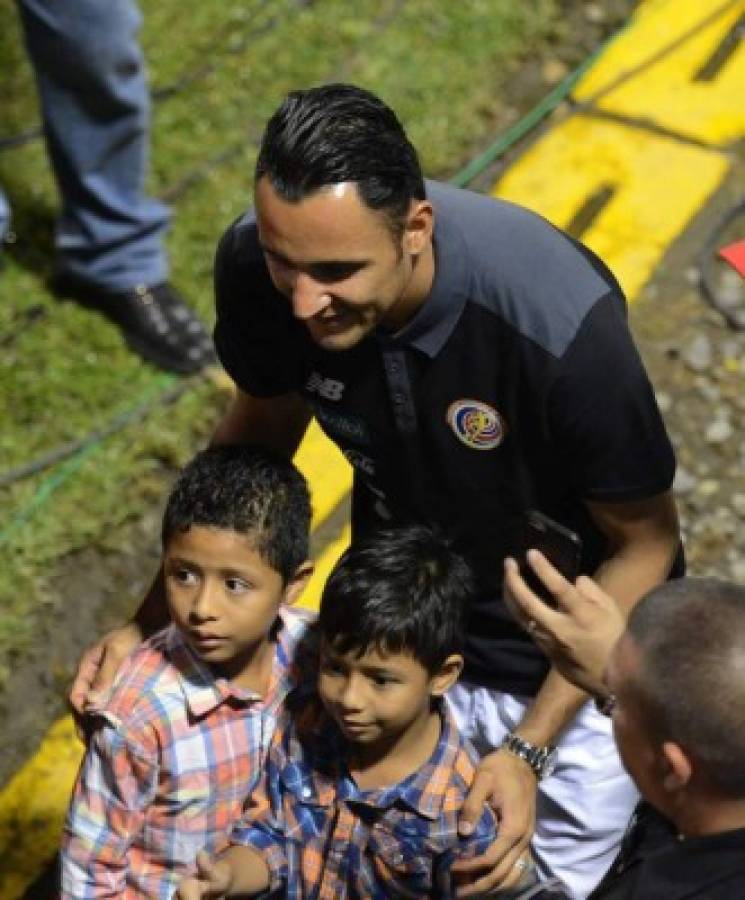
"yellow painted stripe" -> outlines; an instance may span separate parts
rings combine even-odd
[[[696,82],[692,79],[708,60],[745,10],[745,0],[668,0],[664,3],[654,2],[641,3],[632,26],[617,37],[572,93],[578,101],[587,101],[600,94],[599,107],[616,113],[649,119],[658,124],[706,142],[725,143],[741,138],[745,132],[745,48],[742,43],[712,82]],[[622,74],[634,71],[645,62],[653,60],[663,49],[686,37],[679,46],[608,93],[604,93]],[[722,14],[703,24],[719,10]]]
[[[343,528],[339,536],[327,545],[316,561],[315,572],[298,605],[317,611],[323,587],[328,576],[342,552],[348,547],[351,536],[351,526],[347,523]]]
[[[66,717],[51,727],[37,753],[14,777],[0,795],[0,899],[5,900],[17,900],[31,881],[39,874],[44,864],[54,856],[59,843],[59,836],[69,797],[82,754],[82,747],[75,736],[71,717]]]
[[[538,212],[560,227],[566,226],[588,197],[604,184],[615,187],[614,196],[582,238],[610,267],[631,300],[651,276],[662,255],[719,185],[729,169],[729,159],[720,152],[706,150],[604,121],[575,116],[563,122],[536,143],[503,177],[494,188],[495,195],[524,205]]]
[[[351,489],[352,479],[352,469],[340,451],[326,436],[313,419],[295,457],[294,461],[309,482],[314,511],[312,528],[314,529],[328,517]]]

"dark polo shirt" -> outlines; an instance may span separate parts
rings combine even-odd
[[[305,396],[324,431],[336,442],[354,467],[353,530],[355,535],[386,525],[413,521],[434,523],[451,535],[475,564],[482,588],[471,609],[465,678],[512,693],[535,693],[548,670],[546,660],[511,618],[500,600],[503,557],[516,550],[521,514],[535,507],[579,532],[584,542],[583,571],[592,572],[606,553],[605,541],[586,513],[583,501],[632,501],[656,495],[671,486],[675,460],[651,388],[628,329],[624,299],[614,277],[595,256],[536,215],[514,205],[432,182],[427,189],[435,209],[435,277],[431,293],[412,321],[399,334],[375,333],[347,352],[327,352],[313,344],[304,326],[293,318],[289,302],[273,288],[258,244],[254,216],[249,212],[230,227],[219,245],[216,262],[217,322],[215,340],[220,359],[237,384],[249,394],[266,398],[296,389]]]
[[[616,861],[599,886],[590,896],[590,900],[742,900],[745,896],[745,828],[718,834],[684,839],[678,836],[672,825],[645,803],[641,803]]]

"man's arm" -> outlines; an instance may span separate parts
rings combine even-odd
[[[109,691],[121,663],[143,638],[167,624],[168,618],[163,587],[162,572],[158,571],[151,587],[131,621],[110,631],[95,644],[83,652],[70,693],[69,701],[74,713],[81,717],[89,703]],[[229,409],[215,430],[211,443],[217,445],[254,443],[270,447],[290,457],[296,452],[311,417],[311,410],[301,396],[295,392],[268,398],[258,398],[238,389]]]
[[[644,500],[624,503],[587,503],[591,516],[608,540],[609,555],[594,574],[600,586],[617,599],[620,607],[627,612],[647,592],[666,578],[674,561],[680,539],[675,505],[670,492]],[[517,860],[531,839],[534,830],[537,781],[528,764],[511,752],[501,749],[483,757],[473,787],[461,813],[461,827],[468,827],[477,818],[482,802],[490,801],[500,815],[500,835],[488,853],[477,859],[459,864],[456,870],[480,877],[458,895],[465,897],[498,887],[510,874]],[[553,667],[523,719],[514,730],[516,734],[533,744],[541,746],[553,743],[587,699],[587,695],[569,682]]]
[[[273,448],[290,458],[295,454],[310,421],[312,413],[306,401],[300,394],[293,392],[269,398],[257,398],[237,388],[232,404],[216,428],[211,441],[212,445],[222,445],[254,443]]]

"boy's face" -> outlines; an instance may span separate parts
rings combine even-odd
[[[229,530],[193,525],[188,531],[173,533],[164,550],[163,565],[168,606],[173,620],[195,653],[214,670],[238,683],[262,646],[266,644],[280,604],[289,598],[283,578],[258,554],[250,537]]]
[[[360,656],[355,652],[344,654],[338,653],[328,641],[322,641],[318,689],[326,709],[336,721],[345,737],[352,743],[367,745],[392,742],[411,727],[430,715],[430,697],[442,693],[437,681],[418,660],[405,653],[386,653],[372,648]]]

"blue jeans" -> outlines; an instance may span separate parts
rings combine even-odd
[[[24,28],[26,43],[38,84],[47,148],[61,197],[61,212],[54,237],[61,269],[114,292],[130,288],[139,283],[156,284],[167,278],[167,262],[161,239],[170,219],[168,207],[144,195],[149,133],[149,99],[143,56],[137,39],[142,19],[135,0],[17,0]],[[0,195],[0,232],[2,228],[3,206],[8,207]]]

